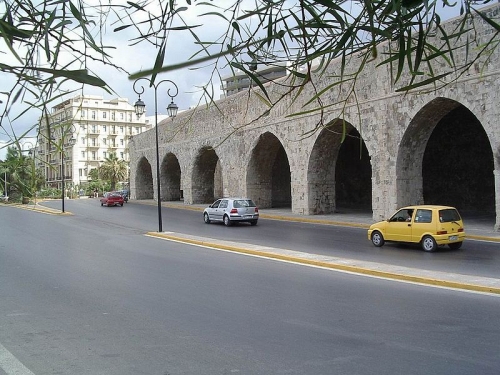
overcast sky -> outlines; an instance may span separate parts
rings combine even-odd
[[[130,40],[135,34],[132,29],[113,32],[116,26],[108,26],[103,36],[104,40],[103,44],[115,47],[115,49],[107,51],[113,56],[113,63],[123,68],[129,73],[136,73],[141,70],[153,68],[157,50],[151,44],[143,43],[132,47]],[[207,83],[209,79],[213,68],[193,69],[186,68],[170,73],[158,75],[157,82],[163,79],[174,80],[180,91],[173,101],[179,106],[179,110],[187,109],[198,104],[201,95],[199,87]],[[110,66],[104,66],[100,64],[92,63],[88,66],[94,70],[117,94],[111,95],[101,88],[86,85],[81,92],[86,95],[98,95],[108,99],[119,97],[127,98],[132,106],[139,97],[133,90],[133,81],[128,79],[128,74],[117,70]],[[186,33],[170,33],[164,65],[170,65],[188,60],[200,48],[195,45],[191,36]],[[36,124],[40,115],[39,110],[34,109],[11,123],[5,119],[2,123],[5,129],[0,129],[0,147],[12,140],[14,132],[18,136],[26,131],[31,125]],[[214,40],[222,34],[227,26],[224,22],[215,22],[215,18],[203,17],[204,26],[195,32],[207,40]],[[158,88],[158,114],[166,114],[166,108],[170,101],[167,91],[171,86],[163,82]],[[147,82],[142,81],[145,91],[140,98],[146,103],[147,116],[154,115],[154,89],[148,87]],[[14,82],[13,77],[0,72],[1,91],[6,91]],[[16,105],[9,117],[13,119],[26,108],[25,104]],[[196,19],[195,11],[184,14],[189,18],[188,22],[195,23]],[[220,97],[220,82],[215,82],[214,87],[216,99]],[[0,52],[6,52],[7,48],[4,43],[0,40]],[[4,158],[6,149],[0,149],[0,159]],[[230,2],[227,0],[219,0],[218,5]],[[79,93],[67,94],[67,98],[77,95]],[[71,88],[78,88],[82,85],[73,84]],[[140,90],[140,85],[136,85],[136,89]],[[0,100],[6,101],[0,94]]]

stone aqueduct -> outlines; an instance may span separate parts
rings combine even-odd
[[[169,119],[159,123],[161,201],[183,200],[185,204],[208,203],[221,196],[250,196],[261,208],[288,207],[293,213],[306,215],[325,214],[352,209],[370,211],[374,220],[385,218],[401,205],[429,203],[453,205],[465,213],[483,214],[495,220],[495,229],[500,229],[500,133],[499,118],[500,58],[498,49],[486,63],[478,61],[463,75],[445,87],[426,92],[398,93],[391,83],[389,67],[375,68],[375,62],[367,67],[356,84],[358,88],[356,103],[349,99],[342,112],[342,104],[330,106],[324,114],[324,127],[316,128],[320,116],[316,113],[290,117],[286,115],[303,111],[304,100],[311,97],[311,90],[293,102],[290,96],[269,111],[252,90],[221,99],[213,106],[182,112],[173,121]],[[131,142],[131,199],[157,199],[155,129],[134,137]],[[324,105],[336,103],[346,86],[329,91],[322,101]],[[492,28],[482,22],[479,26],[481,38],[491,36]],[[266,87],[271,97],[276,97],[282,89],[280,85],[271,84]],[[461,48],[455,55],[459,65],[466,61],[465,49]],[[499,14],[499,6],[486,8],[491,15]],[[332,76],[338,67],[334,61],[328,69]],[[326,78],[320,84],[326,87],[334,78]],[[445,25],[450,31],[456,22],[452,20]]]

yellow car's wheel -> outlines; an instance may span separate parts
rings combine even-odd
[[[433,237],[428,235],[426,236],[424,236],[421,242],[422,249],[427,252],[434,252],[437,248],[437,244]]]
[[[383,246],[385,242],[383,235],[378,231],[374,231],[371,235],[371,240],[374,246],[379,247]]]

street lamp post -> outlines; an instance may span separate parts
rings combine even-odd
[[[140,117],[145,111],[145,105],[140,96],[145,91],[144,86],[140,86],[140,91],[136,90],[136,84],[142,80],[149,82],[149,86],[154,88],[155,118],[155,130],[156,152],[156,167],[157,189],[157,203],[159,232],[162,232],[161,196],[159,154],[158,120],[157,103],[157,87],[164,82],[170,83],[175,88],[175,92],[171,95],[171,88],[168,89],[167,93],[172,102],[168,105],[167,110],[168,116],[174,118],[177,114],[178,106],[173,102],[173,98],[178,95],[178,87],[172,80],[162,80],[156,84],[151,80],[147,78],[139,78],[134,82],[133,87],[135,93],[139,95],[139,97],[134,106],[137,116]]]
[[[65,181],[64,162],[64,145],[65,147],[64,140],[64,136],[63,134],[61,141],[61,172],[62,192],[62,213],[65,213]],[[72,146],[76,143],[76,139],[74,137],[71,133],[71,137],[68,142],[69,145]]]

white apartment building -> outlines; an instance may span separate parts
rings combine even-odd
[[[84,187],[89,181],[88,175],[91,170],[99,167],[106,157],[114,152],[118,158],[129,162],[129,150],[128,145],[131,137],[151,128],[151,124],[142,116],[138,119],[133,105],[125,98],[118,98],[107,100],[100,96],[80,95],[64,101],[53,107],[51,113],[40,118],[35,160],[37,168],[42,170],[48,187],[62,188],[62,173],[64,169],[64,180],[66,189],[79,189]],[[64,151],[64,155],[61,154],[61,147]]]

